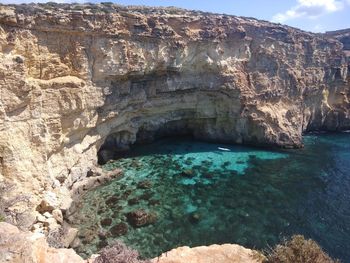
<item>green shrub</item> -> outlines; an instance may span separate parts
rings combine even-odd
[[[316,242],[310,239],[306,239],[301,235],[295,235],[289,240],[283,243],[278,245],[267,254],[264,263],[341,263],[337,260],[334,260],[328,256]]]

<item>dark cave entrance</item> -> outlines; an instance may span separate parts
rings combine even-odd
[[[127,156],[132,146],[132,145],[143,144],[147,144],[163,138],[172,137],[176,138],[179,137],[195,139],[203,137],[201,136],[203,129],[203,123],[199,123],[197,120],[189,119],[179,120],[169,121],[160,125],[145,124],[139,127],[135,135],[129,131],[119,131],[108,135],[98,152],[98,164],[102,165],[106,163],[110,160],[115,160]]]
[[[195,131],[194,126],[190,124],[194,120],[177,120],[175,121],[170,121],[155,129],[151,127],[143,126],[138,130],[136,137],[136,144],[151,143],[159,139],[170,137],[190,137],[195,138]]]

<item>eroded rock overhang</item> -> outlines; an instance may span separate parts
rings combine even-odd
[[[40,5],[0,6],[0,71],[2,75],[1,88],[0,122],[1,126],[0,143],[1,177],[16,182],[24,189],[46,189],[69,186],[81,178],[97,161],[97,152],[106,145],[124,148],[138,140],[148,140],[168,134],[189,133],[198,138],[238,143],[287,147],[300,147],[302,143],[302,132],[313,130],[341,130],[350,128],[349,97],[349,76],[348,59],[342,48],[342,44],[334,39],[255,19],[170,9],[130,8],[101,5],[70,5],[45,4]]]

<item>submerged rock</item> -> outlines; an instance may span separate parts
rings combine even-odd
[[[105,213],[106,209],[105,207],[100,207],[99,209],[98,207],[97,214],[100,215],[102,214]]]
[[[120,187],[120,190],[125,190],[128,186],[124,184],[123,183]]]
[[[128,221],[132,226],[136,227],[140,227],[155,223],[157,220],[157,215],[154,213],[149,213],[142,209],[138,209],[140,210],[137,210],[127,213],[127,217]]]
[[[152,182],[147,180],[143,181],[142,181],[137,184],[137,188],[142,189],[150,189],[152,186]]]
[[[101,249],[107,246],[108,246],[108,242],[106,240],[102,240],[98,243],[97,248],[100,249]]]
[[[213,163],[213,162],[208,160],[204,160],[200,162],[203,164],[203,165],[208,167],[212,165]]]
[[[110,226],[112,223],[112,219],[110,218],[104,218],[106,219],[102,219],[100,222],[102,226]]]
[[[230,165],[232,163],[228,161],[225,162],[222,164],[222,167],[226,167]]]
[[[194,224],[198,223],[201,219],[201,215],[199,213],[195,212],[194,212],[190,214],[189,217],[189,221],[193,224]]]
[[[106,205],[111,206],[118,202],[119,200],[120,199],[116,196],[111,196],[113,197],[108,198],[105,202]]]
[[[129,199],[128,202],[129,205],[134,205],[139,203],[139,198],[137,197],[131,199]]]
[[[110,229],[111,234],[115,237],[121,236],[126,234],[128,232],[128,228],[127,224],[126,224],[122,222],[123,223],[120,223],[114,226]]]
[[[98,234],[99,239],[102,240],[106,240],[107,238],[107,237],[111,236],[111,233],[104,230],[100,230]]]
[[[203,176],[204,178],[211,179],[215,176],[214,175],[210,173],[204,173]]]
[[[183,162],[187,165],[191,165],[192,164],[192,160],[187,159]]]
[[[125,199],[127,199],[130,195],[132,192],[132,190],[128,189],[130,190],[126,190],[122,195],[122,198]]]
[[[96,237],[96,233],[97,231],[92,229],[88,229],[84,231],[79,233],[79,237],[80,237],[82,242],[85,244],[91,243]]]
[[[159,200],[152,199],[148,201],[148,204],[152,206],[155,206],[160,204],[160,200]]]
[[[185,170],[181,172],[181,176],[188,177],[189,177],[189,178],[194,176],[194,171],[190,169],[186,169],[188,170]]]
[[[148,216],[148,224],[152,224],[156,223],[157,219],[158,221],[158,216],[157,214],[152,212],[152,214],[151,212]]]
[[[154,193],[150,191],[147,191],[143,193],[140,197],[142,199],[147,201],[148,200],[154,195]]]

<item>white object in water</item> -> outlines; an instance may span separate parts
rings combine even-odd
[[[230,149],[226,148],[218,147],[219,150],[226,151],[230,151]]]

